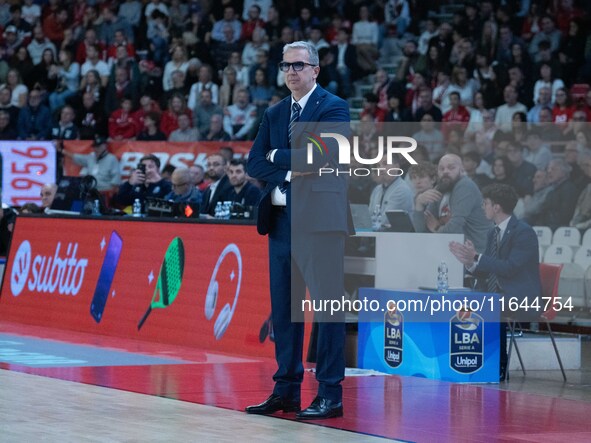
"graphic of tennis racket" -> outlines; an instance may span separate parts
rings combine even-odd
[[[165,254],[164,260],[161,266],[158,278],[150,306],[138,324],[138,332],[150,314],[153,308],[166,308],[174,301],[181,287],[184,268],[184,247],[181,237],[176,237],[171,241]]]

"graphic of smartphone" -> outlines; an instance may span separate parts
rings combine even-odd
[[[122,239],[116,231],[112,231],[107,250],[102,266],[95,290],[90,309],[91,315],[98,324],[101,321],[112,283],[115,274],[122,248]]]

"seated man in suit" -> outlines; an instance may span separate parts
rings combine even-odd
[[[495,227],[488,233],[486,251],[482,254],[478,254],[472,242],[468,240],[463,244],[456,242],[450,242],[449,249],[470,272],[479,278],[479,288],[488,292],[503,293],[509,299],[516,299],[519,303],[526,298],[529,307],[535,299],[541,296],[541,285],[539,267],[538,237],[530,226],[516,218],[512,213],[519,197],[511,186],[503,184],[491,184],[483,190],[483,205],[486,217],[494,222]],[[505,380],[507,366],[506,333],[506,322],[501,322],[501,339],[500,376],[501,381]],[[534,321],[542,312],[529,310],[525,312],[503,312],[502,316]]]
[[[210,180],[209,187],[205,190],[201,204],[201,214],[205,214],[213,217],[215,213],[215,209],[218,202],[230,201],[229,194],[232,189],[232,187],[227,176],[227,160],[222,154],[216,153],[210,155],[207,159],[206,164],[207,168],[206,175]]]

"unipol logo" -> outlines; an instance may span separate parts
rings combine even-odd
[[[11,279],[11,291],[14,296],[20,295],[26,285],[30,292],[70,295],[74,296],[78,294],[83,283],[86,268],[88,264],[88,258],[77,258],[78,243],[68,243],[67,247],[63,248],[61,242],[57,243],[53,256],[34,255],[29,241],[25,240],[19,245],[12,268]]]
[[[10,283],[11,287],[11,291],[14,296],[19,296],[25,286],[31,263],[31,244],[26,240],[21,243],[18,249],[15,257],[12,270]]]

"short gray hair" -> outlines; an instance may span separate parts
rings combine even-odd
[[[286,44],[283,48],[283,54],[290,50],[305,49],[308,53],[309,59],[309,63],[318,67],[319,63],[319,57],[317,49],[311,43],[304,41],[297,41],[289,44]]]

